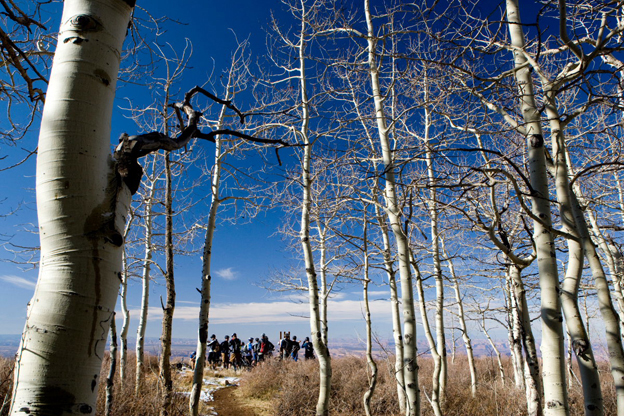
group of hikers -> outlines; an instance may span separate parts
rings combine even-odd
[[[215,371],[220,366],[225,369],[232,367],[235,371],[242,367],[252,367],[272,356],[275,350],[275,346],[264,333],[259,339],[251,337],[244,343],[234,332],[231,336],[225,335],[224,340],[220,343],[214,333],[210,338],[207,344],[207,366]],[[298,362],[299,356],[299,351],[303,349],[304,359],[314,359],[314,347],[308,336],[301,344],[294,335],[290,340],[290,332],[280,333],[279,350],[279,359],[291,359]],[[191,366],[194,370],[196,359],[196,351],[190,355]]]

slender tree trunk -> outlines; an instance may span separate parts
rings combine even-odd
[[[414,300],[409,258],[409,246],[407,237],[403,231],[401,224],[401,213],[399,208],[396,194],[394,157],[391,150],[383,104],[383,98],[380,90],[379,73],[376,51],[377,41],[375,37],[370,10],[369,0],[364,1],[368,33],[368,65],[375,108],[375,115],[381,148],[385,175],[384,197],[386,205],[385,210],[396,241],[401,282],[401,290],[403,309],[403,341],[404,345],[403,366],[403,374],[407,399],[406,415],[415,416],[420,414],[420,398],[418,382],[417,347],[416,342],[416,325],[414,309]]]
[[[127,337],[130,321],[130,314],[127,305],[127,279],[128,281],[127,257],[125,251],[123,252],[122,265],[123,269],[121,277],[122,277],[120,299],[122,314],[123,318],[122,327],[120,333],[120,361],[119,365],[120,377],[120,384],[123,388],[126,376],[127,354]]]
[[[162,406],[160,412],[160,416],[167,416],[170,414],[173,391],[170,360],[171,354],[172,328],[176,293],[175,294],[173,240],[172,178],[170,155],[167,151],[165,156],[166,191],[165,198],[165,216],[166,220],[165,239],[166,273],[166,304],[163,308],[161,347],[161,353],[159,367],[160,386],[162,390]]]
[[[110,346],[110,361],[109,372],[108,376],[106,380],[106,391],[105,410],[104,412],[105,416],[110,416],[112,411],[113,399],[114,378],[116,370],[117,356],[117,337],[115,321],[114,316],[111,321],[110,328],[110,337],[111,341]]]
[[[542,341],[541,348],[543,360],[544,413],[548,416],[569,415],[569,409],[565,378],[565,353],[563,343],[563,332],[559,282],[553,236],[551,232],[552,224],[543,136],[539,111],[535,102],[530,67],[526,65],[527,60],[523,53],[525,43],[519,8],[517,0],[506,0],[508,25],[512,45],[516,48],[514,55],[516,70],[516,77],[527,136],[527,155],[530,185],[532,189],[532,212],[539,220],[534,220],[534,237],[538,261],[541,307],[542,331]]]
[[[403,345],[398,293],[396,281],[396,275],[391,255],[389,237],[386,223],[382,218],[379,206],[375,205],[376,214],[381,232],[383,243],[383,253],[384,265],[388,279],[390,292],[391,314],[392,320],[393,336],[395,347],[395,364],[394,368],[397,385],[397,396],[399,404],[400,413],[403,414],[406,410],[406,403],[405,384],[403,374],[403,353],[404,349]]]
[[[473,398],[476,397],[477,387],[477,377],[473,351],[470,338],[468,334],[463,305],[463,301],[460,290],[459,283],[452,260],[446,251],[443,239],[440,239],[441,246],[444,253],[452,280],[453,288],[455,293],[458,311],[457,314],[460,325],[460,329],[466,350],[467,357],[471,378],[471,393]]]
[[[221,202],[219,193],[221,176],[221,165],[225,156],[222,152],[222,143],[221,138],[217,136],[215,139],[215,156],[212,177],[212,183],[211,188],[212,194],[211,203],[205,237],[203,255],[201,294],[199,317],[198,338],[196,353],[196,359],[193,377],[193,381],[189,403],[190,416],[197,416],[199,412],[199,404],[203,380],[207,346],[209,319],[209,315],[211,296],[211,269],[212,251],[214,232],[216,228],[216,220],[220,203]],[[225,106],[221,111],[219,118],[219,125],[221,125],[225,114]]]
[[[434,365],[434,373],[439,372],[439,370],[441,359],[437,351],[437,349],[429,321],[427,311],[424,291],[421,274],[414,259],[412,254],[410,252],[410,259],[414,272],[416,283],[416,289],[418,294],[420,311],[423,329],[423,331],[428,342]],[[432,377],[432,392],[430,402],[435,415],[440,416],[442,415],[442,411],[438,397],[440,397],[433,393],[439,389],[437,385],[439,378],[437,377]]]
[[[590,237],[588,228],[583,213],[573,192],[571,192],[572,201],[572,210],[581,239],[581,243],[590,267],[595,284],[602,320],[605,327],[607,346],[609,353],[609,359],[611,366],[611,371],[614,381],[616,391],[617,407],[617,413],[619,416],[624,415],[624,352],[622,346],[622,338],[620,330],[620,320],[614,307],[612,302],[610,289],[599,257],[594,244]],[[581,353],[586,352],[581,349]],[[575,353],[580,353],[575,350]]]
[[[527,410],[529,416],[540,416],[542,413],[542,401],[540,377],[540,367],[535,340],[532,332],[531,323],[526,296],[526,290],[521,277],[521,268],[515,265],[510,265],[508,271],[512,286],[515,305],[518,311],[519,323],[521,327],[523,347],[525,352],[524,373],[526,392]]]
[[[151,180],[147,190],[147,198],[145,208],[144,220],[145,240],[145,247],[143,264],[141,305],[137,331],[136,350],[135,389],[135,397],[139,397],[143,382],[143,375],[145,370],[144,357],[144,348],[149,306],[150,275],[152,263],[152,238],[153,208],[155,192],[155,181]],[[158,155],[153,155],[152,166],[154,175],[156,172],[155,166]]]
[[[377,377],[378,369],[372,353],[372,325],[370,307],[369,303],[368,288],[370,282],[369,273],[369,262],[367,234],[367,221],[365,217],[364,222],[364,272],[365,274],[363,282],[363,297],[365,309],[366,335],[366,357],[368,366],[370,371],[368,388],[363,397],[363,403],[366,415],[367,416],[371,416],[372,414],[370,404],[372,398],[374,394],[377,382]]]
[[[425,107],[425,130],[425,156],[427,168],[427,177],[429,189],[429,196],[428,205],[430,221],[431,235],[431,249],[436,291],[435,314],[437,354],[439,355],[439,360],[438,364],[434,369],[432,377],[438,380],[434,380],[433,385],[438,387],[432,391],[432,401],[435,400],[439,401],[441,410],[444,410],[446,385],[447,381],[447,360],[444,317],[444,284],[440,254],[440,237],[438,229],[438,213],[437,194],[435,186],[434,157],[430,142],[431,117],[429,108]],[[424,96],[424,101],[428,103],[428,81],[425,79]]]
[[[617,247],[607,240],[602,233],[598,224],[595,213],[592,210],[587,212],[593,233],[598,243],[606,258],[613,285],[613,295],[617,303],[619,312],[620,332],[624,334],[624,293],[622,289],[622,278],[624,275],[622,268],[623,263],[622,254]],[[575,186],[578,198],[581,198],[581,194],[579,194]]]
[[[499,377],[503,386],[505,385],[505,378],[504,367],[502,361],[501,353],[489,334],[486,327],[485,322],[485,318],[484,316],[481,322],[481,327],[484,334],[490,345],[494,351],[497,359],[498,368],[499,372]]]
[[[506,282],[506,293],[508,308],[509,331],[508,332],[509,342],[513,365],[514,371],[514,381],[517,389],[525,389],[525,383],[523,371],[524,363],[524,359],[522,351],[522,334],[519,314],[513,294],[512,284],[508,271]]]
[[[299,132],[304,144],[304,152],[302,162],[302,204],[300,237],[304,258],[308,287],[310,314],[311,339],[319,362],[319,376],[320,382],[318,399],[316,409],[316,416],[328,416],[332,373],[331,360],[327,346],[323,340],[323,332],[319,307],[319,291],[310,237],[310,218],[312,177],[311,172],[312,144],[309,137],[310,112],[307,90],[306,70],[304,53],[305,49],[306,16],[305,3],[301,2],[302,12],[301,29],[298,47],[299,61],[299,75],[301,94],[302,125]]]
[[[64,4],[60,30],[40,130],[37,164],[37,198],[40,244],[40,260],[39,279],[27,312],[27,319],[16,361],[11,409],[11,415],[45,415],[94,414],[101,363],[116,302],[120,281],[123,234],[131,196],[127,186],[119,181],[110,150],[111,120],[122,45],[134,5],[132,0],[66,0]]]
[[[322,338],[324,343],[328,348],[328,311],[327,304],[329,293],[327,282],[327,271],[328,267],[326,257],[326,240],[327,230],[322,225],[318,224],[317,228],[319,237],[319,251],[320,279],[321,283],[320,292],[320,302],[319,306],[320,310],[320,319],[322,331]]]
[[[584,256],[584,248],[580,243],[572,205],[564,134],[559,119],[557,110],[554,91],[547,87],[545,91],[546,101],[546,112],[549,118],[554,159],[554,174],[556,193],[560,208],[560,214],[561,222],[565,231],[575,238],[567,238],[568,252],[568,265],[562,287],[561,298],[566,324],[579,367],[583,389],[586,416],[599,416],[603,414],[603,402],[598,371],[590,341],[585,328],[578,303],[578,293],[583,270]]]

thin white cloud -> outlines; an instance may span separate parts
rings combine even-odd
[[[287,301],[276,301],[263,303],[258,302],[242,303],[214,304],[210,306],[210,322],[216,324],[242,324],[275,323],[301,321],[309,318],[309,305],[305,303],[295,303]],[[342,321],[361,320],[363,316],[363,305],[361,301],[348,300],[334,301],[330,300],[328,304],[330,322]],[[390,303],[383,301],[370,302],[371,313],[375,319],[390,319]],[[183,306],[175,308],[174,319],[179,320],[198,320],[199,308],[194,306]],[[148,314],[150,320],[160,320],[162,316],[162,307],[150,307]],[[138,314],[138,310],[130,312]]]
[[[220,269],[215,271],[215,275],[222,278],[226,280],[235,280],[238,276],[238,272],[234,271],[232,267],[228,267],[230,268]]]
[[[368,294],[371,297],[375,296],[380,297],[388,297],[389,299],[390,294],[389,290],[384,290],[386,291],[380,290],[382,291],[369,291]]]
[[[0,280],[15,286],[27,289],[34,289],[36,285],[36,282],[30,280],[25,278],[13,275],[4,275],[0,276]]]

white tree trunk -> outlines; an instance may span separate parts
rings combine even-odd
[[[37,202],[41,245],[39,278],[34,296],[28,308],[28,316],[16,362],[11,415],[49,415],[94,414],[101,363],[120,284],[123,232],[130,203],[130,191],[118,178],[110,150],[111,118],[121,51],[134,2],[118,0],[67,0],[64,4],[63,16],[40,131],[37,166]]]
[[[317,224],[317,228],[319,239],[319,256],[320,278],[321,285],[320,290],[320,304],[319,302],[321,330],[323,342],[328,348],[328,303],[329,291],[327,283],[327,270],[328,268],[326,250],[326,241],[327,229],[320,224]]]
[[[203,380],[207,346],[211,292],[211,270],[212,250],[214,233],[216,228],[216,221],[219,208],[221,202],[220,196],[221,166],[226,155],[222,152],[222,140],[218,135],[215,139],[215,155],[213,167],[211,191],[212,192],[211,203],[205,237],[203,254],[201,294],[200,304],[198,334],[198,339],[196,351],[196,359],[193,377],[193,382],[189,402],[190,415],[197,416],[199,411],[199,404]],[[225,114],[225,107],[223,107],[220,113],[217,128],[221,128]],[[231,99],[229,95],[226,99]]]
[[[466,351],[471,378],[471,394],[473,398],[476,397],[477,389],[477,377],[473,351],[470,338],[468,334],[463,305],[463,300],[461,294],[459,283],[459,280],[456,274],[453,262],[446,251],[444,240],[440,238],[440,243],[446,259],[447,265],[448,266],[456,299],[458,309],[457,314],[459,320],[460,328]]]
[[[414,259],[412,254],[410,252],[410,259],[414,272],[416,283],[416,289],[418,294],[420,311],[423,329],[426,338],[428,343],[434,364],[434,372],[439,374],[439,370],[441,359],[437,351],[437,347],[431,329],[427,312],[425,297],[421,274]],[[437,377],[432,377],[432,390],[431,399],[429,400],[435,415],[440,416],[442,415],[442,410],[438,398],[440,397],[434,393],[440,389],[437,385],[439,378]]]
[[[505,378],[504,367],[503,367],[501,354],[498,348],[492,339],[487,330],[485,322],[485,315],[481,322],[481,327],[484,334],[490,345],[494,351],[496,356],[499,372],[499,377],[503,386],[505,385]]]
[[[119,362],[120,386],[123,388],[126,378],[127,354],[127,347],[128,343],[127,338],[130,322],[130,313],[127,306],[128,273],[128,265],[126,252],[124,247],[122,254],[122,268],[120,301],[123,318],[122,327],[120,334],[120,357]],[[134,219],[134,215],[131,209],[130,213],[130,217],[125,226],[124,241],[126,240]]]
[[[548,416],[569,415],[569,409],[565,377],[565,353],[563,343],[563,334],[561,304],[559,293],[559,284],[553,236],[551,232],[552,224],[544,147],[544,140],[540,120],[540,114],[535,101],[530,68],[526,64],[526,58],[523,53],[525,42],[517,0],[506,0],[507,18],[511,42],[516,49],[514,55],[519,96],[527,133],[527,154],[529,178],[532,189],[532,212],[539,220],[534,220],[534,237],[537,255],[541,301],[542,335],[541,347],[543,360],[544,413]]]
[[[114,397],[114,378],[116,370],[117,358],[117,335],[116,330],[115,319],[113,318],[110,325],[110,361],[109,372],[106,381],[105,410],[104,412],[105,416],[109,416],[111,415]]]
[[[605,329],[605,334],[609,355],[609,359],[616,392],[617,406],[617,413],[619,416],[624,415],[624,351],[622,347],[622,338],[620,330],[620,320],[614,307],[612,302],[610,289],[599,257],[594,244],[590,237],[589,232],[585,218],[576,198],[575,194],[571,191],[572,203],[572,210],[581,239],[581,243],[590,267],[595,283],[600,311]]]
[[[384,265],[388,279],[390,293],[391,313],[392,319],[393,337],[395,345],[395,375],[397,383],[397,395],[400,412],[402,415],[405,411],[406,402],[405,386],[403,374],[403,353],[404,349],[403,345],[401,323],[398,294],[396,280],[396,275],[391,255],[389,238],[386,223],[382,217],[379,206],[375,205],[376,214],[381,232],[383,243],[383,253]]]
[[[152,236],[153,210],[155,191],[155,181],[149,178],[146,201],[144,218],[145,242],[142,281],[142,290],[141,305],[138,324],[136,346],[135,392],[135,396],[138,397],[141,391],[144,369],[144,350],[149,304],[150,275],[152,263]],[[152,173],[156,172],[155,166],[158,155],[152,155]]]
[[[576,238],[567,238],[568,252],[568,265],[562,287],[561,297],[563,310],[569,335],[579,368],[583,388],[585,416],[602,416],[604,404],[600,384],[600,379],[590,340],[585,328],[578,303],[578,293],[583,270],[584,257],[585,253],[583,247],[578,241],[579,235],[575,221],[574,209],[572,205],[566,153],[565,139],[559,119],[554,96],[554,92],[547,89],[546,94],[547,99],[546,111],[549,118],[554,159],[554,174],[557,198],[559,203],[561,222],[565,231]]]
[[[369,303],[368,288],[370,283],[369,270],[370,267],[369,260],[367,234],[367,219],[364,217],[364,268],[363,291],[363,298],[365,309],[366,335],[366,357],[368,366],[370,371],[368,388],[363,397],[363,403],[366,415],[367,416],[371,416],[372,414],[370,406],[370,403],[376,388],[378,368],[372,353],[372,324],[370,307]]]
[[[385,210],[396,241],[400,272],[404,323],[403,338],[404,349],[403,362],[403,374],[407,399],[406,415],[415,416],[420,414],[420,398],[418,382],[417,349],[416,340],[416,323],[414,309],[414,301],[409,256],[409,246],[407,237],[403,231],[401,224],[401,215],[396,194],[394,157],[391,149],[383,103],[383,99],[380,89],[379,74],[376,51],[377,40],[375,39],[369,0],[365,0],[364,5],[368,31],[368,66],[375,109],[375,115],[381,148],[385,175],[384,197],[386,205]]]
[[[302,20],[299,42],[297,46],[299,62],[299,78],[301,93],[301,113],[302,123],[298,135],[303,139],[304,151],[302,162],[302,195],[300,235],[308,284],[311,338],[319,363],[319,395],[316,408],[316,416],[328,416],[332,372],[330,355],[323,338],[323,330],[321,322],[319,291],[310,237],[310,219],[312,180],[311,171],[312,143],[309,137],[309,130],[310,114],[307,87],[305,56],[305,36],[307,23],[305,5],[302,0],[301,5]]]
[[[436,200],[437,194],[435,186],[434,157],[431,147],[430,140],[431,119],[430,110],[426,106],[425,111],[424,129],[425,133],[424,143],[425,145],[425,155],[427,170],[427,184],[429,188],[429,199],[427,203],[429,211],[431,234],[431,248],[433,267],[433,274],[435,281],[436,292],[435,311],[436,341],[438,358],[432,375],[433,381],[432,401],[438,401],[441,409],[444,409],[446,385],[447,381],[447,363],[446,344],[444,320],[444,284],[440,254],[440,237],[438,229],[438,205]],[[424,85],[424,101],[428,103],[428,83],[426,79]]]
[[[508,272],[512,287],[515,306],[518,312],[519,323],[521,326],[523,347],[525,351],[524,370],[526,402],[527,402],[527,411],[529,416],[538,416],[542,414],[542,402],[540,377],[540,367],[536,345],[531,326],[531,319],[529,313],[526,297],[526,291],[521,276],[521,270],[518,266],[510,265]]]
[[[166,182],[165,205],[165,216],[166,220],[165,231],[165,246],[166,268],[165,278],[166,282],[166,300],[163,310],[161,344],[161,348],[159,364],[159,377],[162,401],[160,411],[160,416],[169,416],[173,395],[173,383],[171,375],[171,367],[170,363],[172,335],[173,315],[174,315],[176,294],[175,290],[174,267],[173,236],[173,211],[172,178],[170,154],[167,152],[165,155],[165,176]]]
[[[507,299],[509,328],[508,334],[510,349],[514,371],[514,380],[516,388],[521,389],[525,389],[525,382],[523,373],[524,363],[524,358],[522,352],[522,333],[519,313],[513,294],[512,283],[508,272],[507,275],[505,290]]]

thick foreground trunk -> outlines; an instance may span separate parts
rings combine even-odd
[[[28,310],[28,316],[16,362],[14,390],[11,415],[47,415],[94,414],[101,363],[120,283],[123,233],[130,200],[130,190],[119,180],[110,151],[111,118],[121,51],[134,1],[110,0],[66,0],[64,6],[61,27],[40,130],[37,167],[37,199],[41,252],[39,280]]]

